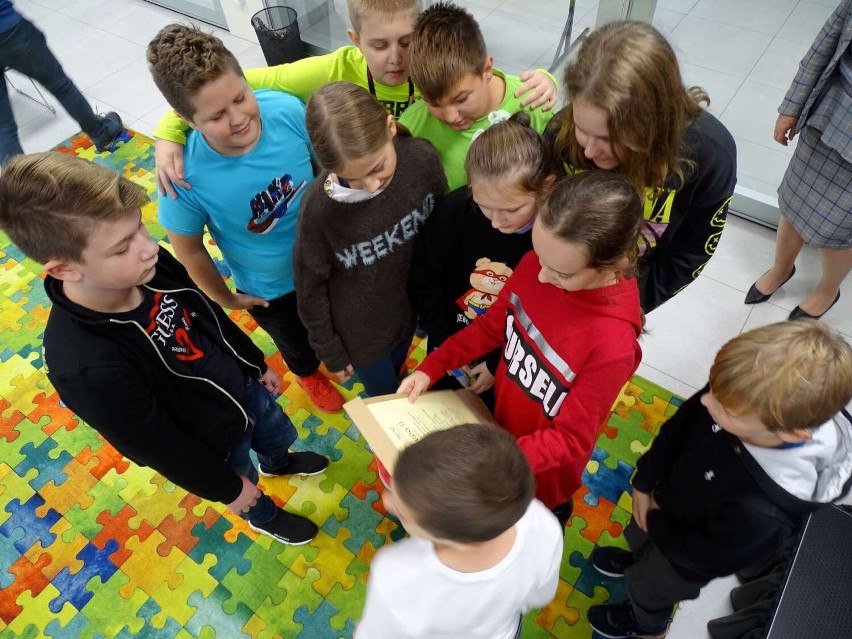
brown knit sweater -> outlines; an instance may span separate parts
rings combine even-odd
[[[412,259],[414,240],[433,210],[437,200],[446,190],[446,179],[437,153],[429,141],[407,137],[396,137],[397,166],[392,180],[382,193],[369,200],[356,203],[336,202],[324,192],[325,173],[314,180],[303,197],[294,252],[294,271],[299,314],[308,331],[310,342],[318,357],[334,372],[351,365],[355,367],[368,365],[387,355],[414,327],[415,316],[407,295],[407,280]]]

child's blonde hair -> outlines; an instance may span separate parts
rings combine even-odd
[[[410,49],[410,76],[419,89],[424,100],[438,101],[444,98],[455,88],[465,75],[471,74],[478,75],[483,72],[488,56],[485,42],[478,24],[471,14],[451,2],[437,2],[422,13],[418,19],[413,34]]]
[[[196,110],[193,100],[204,85],[231,72],[242,78],[243,72],[237,59],[224,45],[220,39],[193,26],[172,24],[161,29],[149,44],[147,50],[147,59],[154,82],[172,108],[183,117],[192,120]]]
[[[482,180],[489,180],[519,189],[526,193],[540,194],[553,173],[549,147],[540,136],[530,125],[531,120],[528,113],[520,111],[509,117],[506,121],[495,123],[479,135],[471,144],[466,157],[465,168],[469,181]]]
[[[0,226],[25,255],[42,264],[54,259],[81,262],[83,250],[87,247],[90,235],[99,222],[120,218],[130,209],[143,206],[150,200],[145,190],[113,171],[67,154],[55,152],[13,156],[4,167],[0,176]]]
[[[338,172],[346,161],[361,158],[380,151],[392,137],[388,125],[389,115],[382,105],[365,89],[347,81],[337,81],[325,85],[313,93],[307,105],[306,114],[306,127],[317,159],[321,167],[330,172]]]
[[[619,170],[641,194],[646,187],[661,188],[672,170],[683,182],[685,165],[679,158],[682,134],[687,124],[702,112],[701,102],[710,103],[707,93],[699,87],[684,88],[676,56],[668,41],[650,24],[639,22],[612,22],[593,32],[582,45],[575,60],[566,66],[565,83],[568,102],[556,143],[557,152],[575,168],[594,168],[594,164],[586,158],[576,138],[573,107],[578,100],[608,113],[608,129],[610,142],[615,150],[620,150]]]
[[[710,390],[727,411],[742,415],[754,412],[769,430],[786,432],[819,426],[839,412],[852,398],[852,347],[840,336],[823,323],[807,320],[797,320],[778,323],[758,328],[735,337],[724,345],[717,355],[710,372]]]
[[[585,248],[588,256],[588,268],[613,268],[626,277],[634,275],[638,256],[637,240],[644,223],[642,203],[634,188],[625,178],[613,172],[600,170],[589,170],[573,176],[560,178],[547,194],[539,211],[538,216],[543,228],[566,242],[579,244]]]
[[[367,16],[380,15],[395,17],[401,14],[410,13],[413,18],[422,11],[422,0],[347,0],[347,5],[350,21],[355,32],[360,33],[363,19]]]

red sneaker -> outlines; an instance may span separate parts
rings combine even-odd
[[[318,371],[306,377],[295,376],[298,383],[305,391],[315,406],[324,412],[331,413],[339,412],[342,408],[345,400],[337,389],[331,384],[329,380]]]

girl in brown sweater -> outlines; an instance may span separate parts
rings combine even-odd
[[[349,82],[333,82],[316,91],[307,104],[307,128],[316,157],[323,170],[303,197],[294,256],[295,280],[299,312],[316,354],[343,383],[356,373],[370,396],[395,392],[413,333],[415,314],[407,298],[407,283],[415,238],[432,213],[437,199],[446,190],[446,182],[437,152],[428,141],[398,134],[399,125],[367,91]]]

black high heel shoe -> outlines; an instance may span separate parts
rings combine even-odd
[[[746,295],[744,304],[756,304],[763,303],[769,300],[773,294],[791,279],[796,274],[796,268],[794,264],[790,274],[773,292],[766,294],[761,292],[756,286],[756,282],[751,286]]]
[[[838,291],[837,295],[829,307],[820,315],[812,315],[803,310],[799,305],[795,307],[788,317],[788,320],[809,319],[818,320],[834,306],[840,300],[840,291]]]

